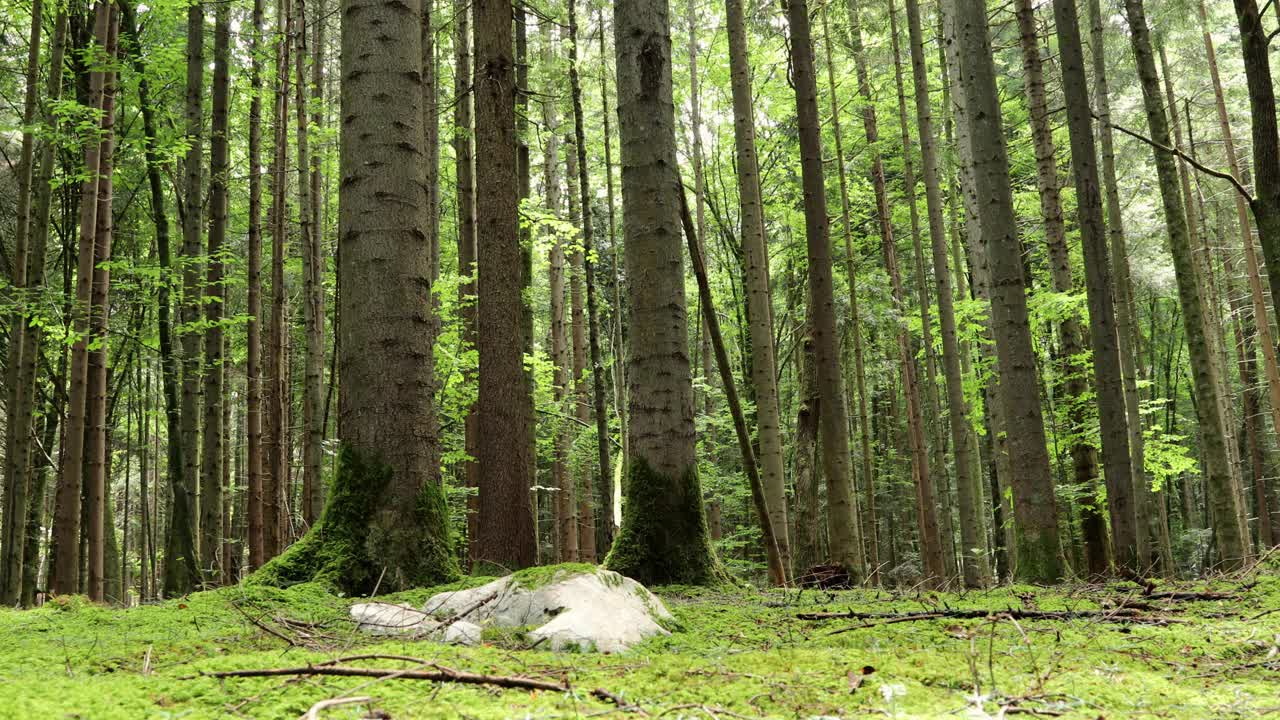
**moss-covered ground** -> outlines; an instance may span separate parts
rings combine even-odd
[[[345,618],[351,599],[336,597],[318,585],[298,585],[283,591],[259,586],[229,588],[130,610],[92,606],[78,599],[58,599],[34,611],[0,611],[0,718],[299,718],[319,701],[347,695],[371,697],[367,704],[331,707],[320,718],[526,718],[660,716],[665,718],[994,717],[1012,713],[1072,718],[1248,718],[1280,713],[1280,563],[1271,566],[1241,577],[1175,586],[1178,590],[1228,592],[1230,597],[1206,600],[1142,599],[1142,590],[1131,583],[1056,588],[1010,587],[958,594],[874,591],[800,592],[658,588],[682,627],[670,637],[656,638],[624,655],[559,654],[521,648],[519,634],[491,636],[491,644],[473,649],[357,636]],[[224,670],[303,666],[358,654],[401,654],[462,671],[567,681],[573,692],[534,692],[421,681],[343,677],[216,679],[205,674]],[[945,617],[854,628],[856,620],[799,620],[797,613],[823,611],[904,612],[953,608],[1079,610],[1113,607],[1126,598],[1163,625],[1102,622],[1094,618],[1070,620],[954,619]],[[346,665],[405,669],[410,662],[360,659]],[[420,604],[432,591],[417,589],[390,599]],[[601,687],[625,703],[621,709],[590,694]]]

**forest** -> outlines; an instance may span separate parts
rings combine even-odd
[[[1280,712],[1280,137],[1271,50],[1280,22],[1273,0],[0,0],[0,718],[810,718],[895,717],[1252,718]]]

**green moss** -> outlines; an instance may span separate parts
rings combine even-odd
[[[635,458],[629,463],[622,526],[605,561],[607,568],[647,585],[677,584],[712,585],[726,582],[727,578],[712,549],[696,469],[691,466],[682,478],[667,477],[656,471],[643,458]]]
[[[555,565],[530,567],[516,572],[511,576],[514,583],[527,590],[535,590],[557,581],[574,575],[587,574],[595,574],[599,568],[595,565],[583,563],[563,563]]]
[[[414,508],[383,507],[391,501],[386,496],[392,480],[392,470],[386,464],[344,445],[339,453],[337,473],[320,521],[301,539],[245,581],[252,584],[286,586],[306,582],[322,582],[347,595],[367,595],[376,590],[391,592],[446,582],[459,576],[457,564],[452,552],[447,513],[441,488],[431,483],[422,488]]]

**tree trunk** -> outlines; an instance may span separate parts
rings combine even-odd
[[[898,266],[896,240],[893,229],[882,158],[878,150],[873,150],[871,160],[871,177],[875,198],[882,254],[891,286],[892,297],[901,321],[896,333],[899,366],[906,399],[912,474],[916,492],[916,507],[924,575],[934,584],[944,583],[947,577],[934,482],[927,444],[923,410],[914,353],[905,320],[908,312],[906,293]],[[851,0],[848,5],[851,25],[850,34],[860,94],[863,100],[862,117],[865,137],[869,147],[876,148],[879,141],[878,125],[864,51],[857,1]]]
[[[249,218],[247,244],[247,314],[249,318],[246,329],[246,404],[247,538],[249,570],[254,571],[267,560],[264,548],[263,404],[262,327],[267,319],[262,310],[262,176],[261,169],[262,62],[261,58],[264,0],[253,0],[252,12],[251,65],[248,153],[249,159]]]
[[[991,582],[986,533],[981,513],[982,503],[981,478],[974,472],[977,444],[969,416],[969,408],[964,393],[964,377],[961,363],[962,351],[958,343],[953,290],[947,256],[947,241],[943,216],[943,201],[940,187],[935,133],[929,94],[930,90],[918,0],[906,0],[906,7],[918,130],[922,161],[934,278],[937,286],[939,325],[943,348],[942,354],[951,437],[953,446],[960,527],[962,580],[967,588],[983,587]]]
[[[1016,574],[1025,581],[1054,582],[1062,576],[1055,495],[1039,398],[1039,385],[1031,340],[1019,239],[1013,209],[1008,163],[985,7],[981,0],[955,0],[955,19],[969,128],[976,195],[981,199],[981,241],[990,264],[992,325],[1000,375],[1000,398],[1004,408],[1011,470],[1009,485],[1013,491],[1017,554]]]
[[[322,446],[324,433],[322,413],[324,349],[323,286],[324,276],[319,229],[316,224],[316,208],[320,198],[313,194],[311,175],[316,165],[310,151],[305,70],[308,13],[305,0],[296,0],[296,24],[294,53],[297,163],[298,169],[299,243],[303,270],[303,308],[305,335],[303,397],[303,437],[302,520],[306,528],[318,521],[324,505],[324,489],[322,473]],[[310,21],[318,25],[323,23],[324,17],[318,13]],[[312,96],[311,101],[319,106],[321,98]]]
[[[6,378],[10,385],[6,423],[6,481],[3,550],[0,554],[0,604],[13,607],[27,596],[26,577],[31,569],[26,566],[26,539],[31,531],[40,529],[30,527],[28,507],[35,502],[37,481],[43,509],[43,478],[37,480],[33,466],[43,464],[33,452],[37,362],[43,342],[43,325],[30,321],[20,306],[13,319]],[[44,284],[52,189],[50,183],[53,171],[54,143],[45,142],[41,149],[38,169],[31,168],[31,156],[24,156],[30,196],[26,212],[19,211],[19,237],[26,233],[27,252],[14,252],[14,284],[20,293],[38,291]],[[28,104],[36,99],[39,66],[38,49],[43,20],[40,2],[33,2],[28,68]],[[52,107],[62,97],[62,73],[49,73],[45,104],[41,107],[43,123],[51,130],[58,125]],[[62,68],[66,41],[67,12],[59,8],[52,42],[50,68]],[[34,116],[26,124],[34,122]]]
[[[588,344],[592,371],[592,398],[597,438],[598,481],[593,490],[604,497],[611,493],[612,484],[609,480],[612,468],[602,353],[599,335],[599,315],[595,280],[594,237],[591,202],[592,196],[587,161],[581,81],[578,66],[578,25],[575,0],[568,0],[571,46],[569,51],[570,63],[569,70],[573,108],[582,217],[583,274],[586,288]],[[588,484],[583,490],[579,510],[581,559],[587,562],[597,562],[596,539],[598,535],[592,484]]]
[[[204,305],[207,328],[205,332],[204,413],[201,466],[201,560],[205,584],[215,584],[225,567],[219,560],[222,542],[224,405],[225,369],[223,365],[224,340],[221,322],[226,295],[223,285],[223,264],[221,256],[227,233],[229,152],[229,94],[230,8],[226,3],[215,4],[214,61],[212,85],[212,117],[210,138],[209,216],[207,283],[208,302]]]
[[[458,250],[459,273],[465,280],[459,286],[463,340],[473,349],[477,344],[477,316],[475,298],[475,263],[476,247],[472,105],[473,101],[471,61],[470,4],[463,0],[455,2],[455,75],[454,140],[456,165],[455,180],[457,204]],[[467,506],[467,533],[470,561],[474,562],[479,518],[478,414],[473,403],[467,410],[464,422],[464,446],[468,459],[462,464],[467,487],[471,489]],[[465,380],[474,383],[474,375],[468,375]]]
[[[490,563],[509,571],[530,566],[536,562],[536,541],[529,497],[532,483],[528,413],[530,389],[524,373],[524,263],[519,231],[518,140],[515,124],[516,67],[513,52],[511,3],[501,0],[477,0],[473,4],[476,31],[474,80],[475,120],[479,357],[478,436],[485,439],[479,446],[479,520],[476,561]]]
[[[630,308],[629,383],[629,450],[622,524],[606,562],[610,568],[646,584],[715,582],[722,575],[709,541],[697,471],[691,371],[687,349],[688,338],[678,194],[681,190],[676,161],[668,1],[619,0],[614,6],[626,263],[628,270]]]
[[[1210,500],[1221,567],[1228,570],[1243,566],[1248,551],[1247,536],[1240,525],[1239,500],[1234,491],[1218,397],[1219,382],[1205,330],[1205,317],[1188,230],[1186,211],[1179,196],[1179,179],[1173,153],[1157,149],[1154,153],[1170,246],[1174,262],[1185,333],[1192,367],[1197,417],[1201,431],[1203,457],[1208,472],[1206,488],[1212,496]],[[1131,32],[1131,40],[1143,93],[1145,111],[1152,140],[1166,148],[1172,145],[1144,9],[1141,0],[1125,0],[1126,15]]]
[[[448,533],[446,508],[438,476],[438,450],[434,424],[430,261],[423,244],[428,221],[422,102],[421,4],[373,0],[343,0],[341,104],[344,122],[340,160],[339,268],[339,311],[343,336],[339,351],[341,447],[337,473],[321,521],[285,553],[258,573],[277,585],[316,579],[327,581],[349,593],[389,592],[447,581],[458,574]],[[376,221],[392,215],[399,219],[394,225]]]
[[[785,473],[772,320],[773,312],[769,273],[768,249],[764,230],[763,209],[759,176],[750,63],[742,0],[726,0],[731,90],[733,97],[734,131],[743,252],[746,276],[749,330],[751,345],[751,380],[755,398],[760,470],[777,547],[766,547],[767,552],[782,552],[781,567],[792,572],[792,555],[786,532],[787,515],[775,511],[774,503],[785,504]],[[807,517],[806,528],[797,520],[797,534],[816,532],[817,516]],[[810,541],[804,562],[815,565],[818,560],[816,543]],[[776,585],[785,584],[786,576],[769,578]],[[813,488],[811,470],[807,476]]]
[[[81,590],[79,584],[82,482],[84,475],[91,296],[95,261],[95,239],[100,149],[96,129],[94,135],[84,141],[84,165],[88,178],[82,183],[79,216],[79,241],[73,325],[78,340],[72,346],[64,445],[59,455],[60,466],[55,505],[51,591],[58,594],[73,594]],[[102,53],[107,43],[112,6],[101,2],[95,6],[94,36],[98,53]],[[89,105],[102,112],[105,72],[95,70],[89,75]],[[105,62],[107,58],[99,56],[98,61]]]
[[[791,61],[796,96],[805,207],[806,242],[809,266],[810,303],[814,306],[812,333],[820,398],[820,420],[823,467],[828,489],[828,523],[832,562],[846,569],[854,579],[861,580],[866,577],[864,558],[852,485],[852,471],[848,446],[848,422],[835,319],[832,265],[824,179],[821,136],[817,105],[817,84],[807,0],[787,0]]]

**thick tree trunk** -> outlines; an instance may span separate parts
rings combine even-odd
[[[692,382],[689,358],[679,203],[680,184],[676,160],[669,7],[666,0],[619,0],[614,6],[625,245],[630,304],[629,387],[629,447],[622,526],[606,561],[608,567],[647,584],[714,582],[722,575],[710,545],[697,471]]]
[[[806,243],[809,267],[809,302],[814,306],[812,332],[820,398],[820,421],[823,467],[828,489],[828,521],[831,561],[847,570],[858,581],[867,577],[853,489],[848,437],[849,431],[835,317],[832,263],[825,189],[814,52],[806,0],[788,0],[786,6],[789,25],[790,53],[796,97],[805,206]]]
[[[1154,153],[1170,246],[1174,262],[1184,327],[1192,368],[1197,413],[1202,443],[1201,450],[1207,471],[1206,485],[1215,528],[1215,536],[1222,569],[1239,568],[1247,559],[1248,548],[1246,531],[1240,525],[1239,499],[1234,491],[1218,396],[1219,382],[1205,330],[1205,316],[1188,231],[1186,211],[1179,195],[1178,171],[1172,152],[1156,149]],[[1144,9],[1141,0],[1124,0],[1151,139],[1167,149],[1172,145]]]
[[[786,534],[786,512],[776,513],[774,503],[785,503],[784,460],[772,320],[773,312],[769,273],[768,249],[764,230],[763,207],[759,177],[750,62],[742,0],[726,0],[731,90],[733,99],[735,151],[742,233],[743,256],[746,269],[746,288],[751,346],[751,380],[755,398],[760,470],[771,520],[779,547],[766,547],[768,553],[785,552],[781,567],[791,571],[792,556]],[[811,541],[818,517],[806,515],[804,522],[797,519],[797,535],[803,534]],[[818,560],[816,542],[808,542],[804,563],[815,564]],[[815,488],[811,471],[812,453],[810,449],[808,487]],[[784,577],[770,577],[772,583],[782,585],[788,580]]]
[[[376,587],[388,592],[437,583],[455,577],[457,569],[449,539],[447,513],[438,476],[438,449],[434,422],[430,261],[423,244],[428,221],[422,102],[421,4],[384,0],[343,0],[341,105],[344,119],[340,165],[339,265],[340,363],[339,424],[342,442],[336,477],[320,522],[286,552],[259,572],[267,581],[281,584],[316,579],[332,583],[349,593],[369,593]],[[378,220],[395,215],[394,225]]]
[[[1027,581],[1054,582],[1062,576],[1055,495],[1039,398],[1039,384],[1031,340],[1019,239],[1013,209],[1008,162],[985,7],[981,0],[956,0],[955,20],[970,136],[975,190],[981,201],[981,240],[990,264],[992,326],[1001,378],[1000,397],[1005,413],[1011,471],[1009,483],[1013,493],[1017,552],[1016,574]]]
[[[981,477],[976,473],[977,442],[969,417],[969,408],[964,393],[964,375],[961,363],[962,351],[958,343],[953,290],[947,255],[947,240],[944,224],[942,199],[928,75],[918,0],[906,0],[906,7],[918,130],[922,161],[934,278],[937,286],[939,324],[943,350],[942,354],[951,437],[955,455],[955,470],[961,541],[960,555],[962,578],[966,587],[982,587],[991,582],[986,533],[982,517]]]
[[[476,0],[473,4],[476,34],[474,73],[477,229],[479,389],[478,403],[479,463],[479,522],[475,560],[510,570],[531,566],[536,560],[534,517],[530,506],[531,470],[528,408],[530,389],[524,373],[524,260],[519,233],[518,140],[515,124],[516,67],[513,52],[511,4],[505,0]]]

